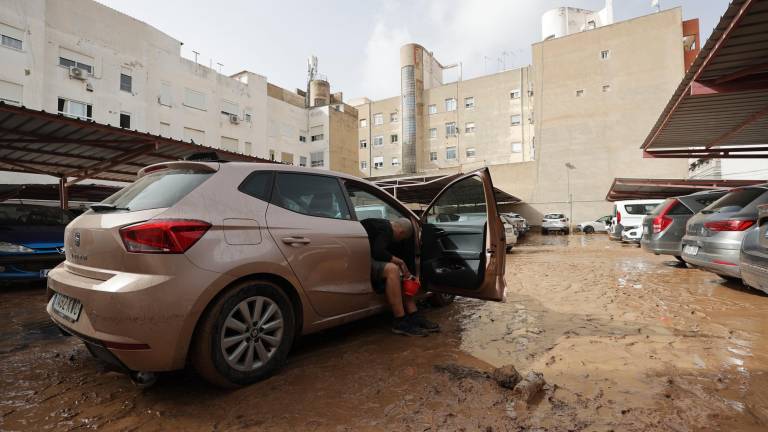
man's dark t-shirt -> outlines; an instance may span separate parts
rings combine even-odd
[[[376,261],[386,262],[390,262],[392,258],[392,254],[389,249],[394,243],[394,236],[391,224],[387,219],[370,218],[360,221],[368,236],[370,244],[372,258]]]

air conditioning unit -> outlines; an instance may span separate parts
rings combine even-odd
[[[87,77],[87,73],[84,69],[76,67],[75,68],[74,66],[69,68],[69,77],[74,79],[85,80]]]
[[[238,124],[240,123],[240,119],[238,115],[234,114],[230,114],[229,117],[229,119],[230,123],[234,124]]]

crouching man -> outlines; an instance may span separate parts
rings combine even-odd
[[[411,272],[404,260],[400,257],[393,255],[392,251],[406,247],[413,249],[413,224],[409,219],[403,218],[392,221],[385,219],[371,218],[361,221],[369,239],[372,261],[371,276],[374,289],[379,293],[384,292],[391,307],[394,317],[392,324],[392,331],[397,334],[412,336],[425,336],[430,332],[439,331],[439,326],[423,317],[418,312],[414,296],[403,295],[402,284],[402,278],[411,278]],[[411,239],[408,243],[404,241]]]

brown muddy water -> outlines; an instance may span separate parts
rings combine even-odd
[[[530,234],[507,257],[508,298],[503,304],[461,299],[447,308],[428,310],[428,315],[442,324],[443,332],[424,338],[406,338],[389,334],[387,316],[375,317],[302,339],[279,374],[262,382],[231,392],[209,387],[189,371],[164,374],[154,387],[142,390],[133,386],[125,376],[105,369],[76,339],[61,337],[44,313],[45,293],[40,287],[3,287],[0,302],[0,430],[232,431],[285,430],[344,431],[372,430],[437,431],[521,431],[768,431],[768,297],[699,270],[679,268],[667,258],[650,255],[635,247],[612,242],[602,235],[542,236]],[[514,400],[509,391],[482,377],[448,375],[435,365],[469,366],[484,371],[512,363],[521,373],[540,371],[549,385],[528,405]]]

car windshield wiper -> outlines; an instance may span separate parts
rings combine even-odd
[[[128,211],[131,210],[127,207],[117,207],[117,206],[113,204],[103,203],[98,203],[90,206],[90,210],[91,209],[97,212],[110,211],[119,210]]]

